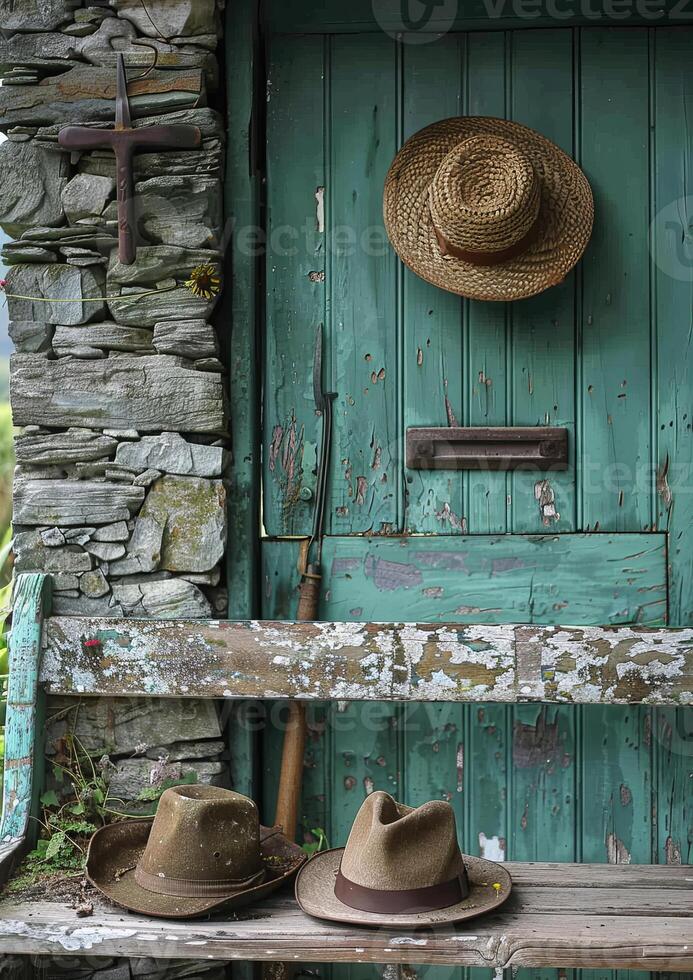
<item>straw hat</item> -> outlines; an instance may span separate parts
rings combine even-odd
[[[497,908],[505,902],[511,891],[511,877],[503,866],[487,860],[461,854],[457,841],[454,811],[448,803],[441,800],[431,801],[416,809],[398,803],[386,792],[375,792],[366,798],[356,817],[345,847],[318,853],[302,867],[296,881],[296,898],[303,911],[315,917],[359,925],[413,927],[441,925],[467,919]]]
[[[474,299],[510,301],[532,296],[560,282],[580,259],[590,239],[593,221],[593,198],[587,179],[571,158],[542,135],[518,123],[490,117],[456,117],[432,124],[411,137],[396,156],[385,181],[384,220],[391,243],[404,263],[420,277],[446,290]]]
[[[290,879],[305,859],[303,850],[275,830],[260,827],[255,802],[237,793],[213,786],[192,785],[168,789],[162,794],[155,818],[111,824],[98,830],[90,840],[86,865],[87,877],[96,888],[117,905],[145,915],[167,918],[195,918],[220,908],[233,909],[260,900]]]

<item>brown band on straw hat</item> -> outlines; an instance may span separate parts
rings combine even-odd
[[[462,901],[469,896],[469,884],[465,873],[456,875],[453,879],[429,886],[399,890],[380,889],[361,886],[347,879],[340,871],[336,877],[334,893],[342,902],[352,908],[375,913],[392,913],[396,914],[426,912],[449,907]]]
[[[468,263],[485,266],[493,266],[518,256],[525,252],[536,238],[539,232],[538,224],[535,222],[525,236],[516,243],[505,248],[494,252],[487,252],[475,250],[465,250],[447,242],[437,228],[434,228],[442,256],[449,255]]]
[[[456,117],[432,124],[409,138],[397,155],[386,177],[383,209],[386,231],[397,254],[413,272],[434,285],[466,297],[483,300],[511,301],[532,296],[563,280],[583,254],[591,235],[594,209],[591,190],[584,174],[568,155],[544,136],[518,123],[490,117]]]

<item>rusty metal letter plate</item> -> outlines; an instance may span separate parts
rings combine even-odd
[[[555,427],[428,427],[407,429],[407,467],[413,469],[436,470],[488,470],[503,471],[521,469],[563,471],[568,468],[568,429]]]

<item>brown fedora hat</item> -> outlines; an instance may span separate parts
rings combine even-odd
[[[583,254],[591,236],[594,210],[592,193],[585,175],[568,155],[544,136],[518,123],[490,117],[456,117],[432,124],[409,138],[396,157],[385,180],[384,221],[391,243],[403,262],[419,276],[437,286],[466,297],[482,300],[510,301],[532,296],[563,280]]]
[[[296,898],[303,911],[315,917],[359,925],[415,927],[442,925],[474,917],[499,907],[509,896],[512,884],[510,875],[503,866],[484,859],[462,855],[458,846],[454,810],[443,800],[431,801],[416,809],[398,803],[387,793],[379,791],[367,797],[356,816],[346,846],[316,854],[300,871],[296,881]]]
[[[186,785],[167,790],[161,795],[155,818],[110,824],[93,834],[87,853],[86,872],[89,881],[111,901],[129,910],[151,916],[167,918],[195,918],[221,908],[232,909],[260,900],[290,879],[306,858],[303,850],[276,830],[260,827],[256,805],[252,800],[237,793],[214,786]]]

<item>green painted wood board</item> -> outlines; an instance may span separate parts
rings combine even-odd
[[[37,817],[43,770],[44,696],[38,684],[43,617],[50,612],[50,578],[42,574],[27,574],[18,578],[14,592],[11,630],[9,640],[9,672],[4,754],[4,771],[0,836],[5,844],[26,838],[30,841],[35,838],[36,828],[31,819]]]
[[[666,619],[666,565],[665,536],[657,534],[625,535],[580,535],[432,537],[342,537],[325,539],[323,557],[323,600],[319,608],[320,619],[348,621],[415,621],[477,623],[527,623],[599,625],[639,622],[643,625],[661,623]],[[264,610],[281,608],[281,619],[295,618],[298,546],[293,542],[267,541],[263,543]],[[274,558],[285,553],[289,558]]]
[[[655,512],[659,528],[669,530],[669,601],[671,625],[687,625],[693,621],[693,414],[690,394],[693,383],[693,250],[690,246],[691,216],[693,212],[693,85],[690,72],[690,36],[672,29],[658,31],[651,40],[651,56],[654,62],[654,90],[651,111],[655,127],[652,213],[657,215],[651,239],[655,265],[652,278],[655,333],[653,376],[657,410],[653,419],[654,465],[657,472]],[[658,712],[652,722],[656,767],[654,790],[659,804],[657,861],[693,863],[693,794],[690,775],[693,752],[693,712]]]
[[[592,184],[597,215],[592,240],[582,264],[581,383],[581,420],[578,455],[582,492],[582,527],[622,530],[644,529],[652,524],[650,415],[651,391],[648,228],[649,224],[649,75],[648,36],[646,30],[619,31],[583,31],[580,40],[580,161]]]

